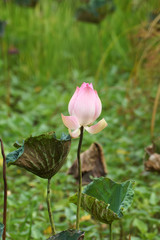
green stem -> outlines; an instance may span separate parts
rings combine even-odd
[[[3,235],[2,239],[5,240],[6,238],[6,224],[7,208],[7,186],[6,171],[6,159],[4,149],[3,143],[2,139],[0,139],[1,145],[1,151],[3,158],[3,173],[4,189],[4,198],[3,213],[3,224],[4,226]]]
[[[47,204],[49,217],[52,231],[52,234],[55,235],[56,234],[54,222],[52,214],[51,206],[50,199],[50,183],[51,179],[48,179],[47,190]]]
[[[109,224],[110,236],[110,240],[113,240],[112,235],[112,224],[113,223]]]
[[[76,229],[79,230],[80,213],[81,200],[82,184],[82,172],[81,165],[80,154],[81,148],[83,137],[83,129],[84,131],[83,125],[80,129],[80,136],[78,148],[77,152],[78,168],[79,183],[78,190],[77,208],[76,223]]]

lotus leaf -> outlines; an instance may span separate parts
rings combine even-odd
[[[50,133],[43,134],[39,136],[31,137],[25,140],[22,146],[21,146],[17,143],[13,145],[18,149],[13,152],[9,153],[6,158],[7,164],[10,165],[16,165],[25,169],[42,178],[50,179],[48,178],[50,178],[58,172],[65,162],[67,156],[70,149],[71,141],[70,136],[63,135],[61,139],[60,140],[56,139],[54,132],[50,132]]]
[[[133,199],[134,193],[133,187],[134,183],[134,181],[128,181],[121,183],[117,183],[105,177],[100,177],[102,178],[97,178],[91,183],[85,187],[83,192],[82,194],[81,207],[88,212],[96,219],[100,221],[105,223],[110,224],[115,220],[119,219],[123,216],[123,212],[126,211],[131,204]],[[75,204],[77,204],[77,193],[70,198],[70,201],[74,203]]]
[[[65,231],[64,231],[49,238],[48,240],[83,240],[84,238],[84,232],[80,231],[72,230],[67,230]]]
[[[4,226],[1,222],[0,225],[0,239],[2,237]]]

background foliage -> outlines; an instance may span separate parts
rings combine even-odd
[[[108,170],[108,177],[119,182],[133,178],[136,182],[134,203],[121,222],[114,222],[114,239],[129,239],[129,233],[133,240],[145,239],[156,240],[160,239],[160,203],[159,199],[160,191],[159,175],[155,173],[146,173],[143,166],[144,148],[151,143],[151,129],[152,112],[158,85],[160,80],[159,69],[160,34],[149,21],[152,11],[159,10],[158,1],[131,0],[115,1],[116,8],[112,14],[108,14],[103,22],[99,25],[77,22],[74,16],[77,8],[82,5],[82,1],[66,0],[40,0],[36,8],[27,8],[19,6],[10,1],[5,5],[1,0],[0,5],[0,20],[6,20],[6,29],[4,35],[0,39],[0,134],[4,142],[6,153],[13,150],[12,143],[16,141],[22,142],[24,138],[49,131],[55,131],[59,137],[62,131],[67,133],[67,129],[63,126],[60,113],[67,114],[68,103],[76,87],[81,85],[83,81],[92,82],[99,94],[103,105],[102,115],[108,123],[108,128],[96,135],[85,134],[83,145],[83,150],[87,149],[93,141],[97,141],[103,146]],[[21,169],[12,166],[7,169],[8,179],[8,215],[7,238],[12,240],[47,239],[50,234],[50,229],[45,200],[46,196],[46,180],[34,176]],[[76,151],[78,140],[73,140],[71,150],[66,164],[62,169],[52,180],[52,196],[55,222],[58,231],[74,227],[76,207],[68,202],[67,198],[75,193],[76,185],[71,176],[67,176],[67,170],[76,157]],[[96,222],[82,210],[81,227],[86,233],[86,239],[105,239],[109,231],[107,226]],[[155,121],[154,136],[158,136],[160,120],[159,111],[157,111]],[[2,209],[3,199],[3,184],[0,180],[0,209]],[[0,176],[2,180],[2,167],[0,167]]]

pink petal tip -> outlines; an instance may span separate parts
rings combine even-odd
[[[61,113],[62,120],[65,126],[68,128],[72,130],[78,129],[80,126],[79,122],[78,121],[77,117],[73,116],[65,116],[62,114]]]
[[[107,123],[104,118],[101,120],[96,124],[90,127],[85,127],[86,131],[87,131],[92,134],[95,134],[101,131],[106,127],[107,127],[108,124]]]
[[[72,132],[69,128],[69,133],[72,138],[78,138],[80,135],[80,129],[77,129],[73,131]]]

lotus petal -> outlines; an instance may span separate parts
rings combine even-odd
[[[107,127],[108,124],[106,122],[104,118],[101,120],[96,124],[89,127],[85,127],[85,130],[92,134],[95,134],[101,131],[106,127]]]

